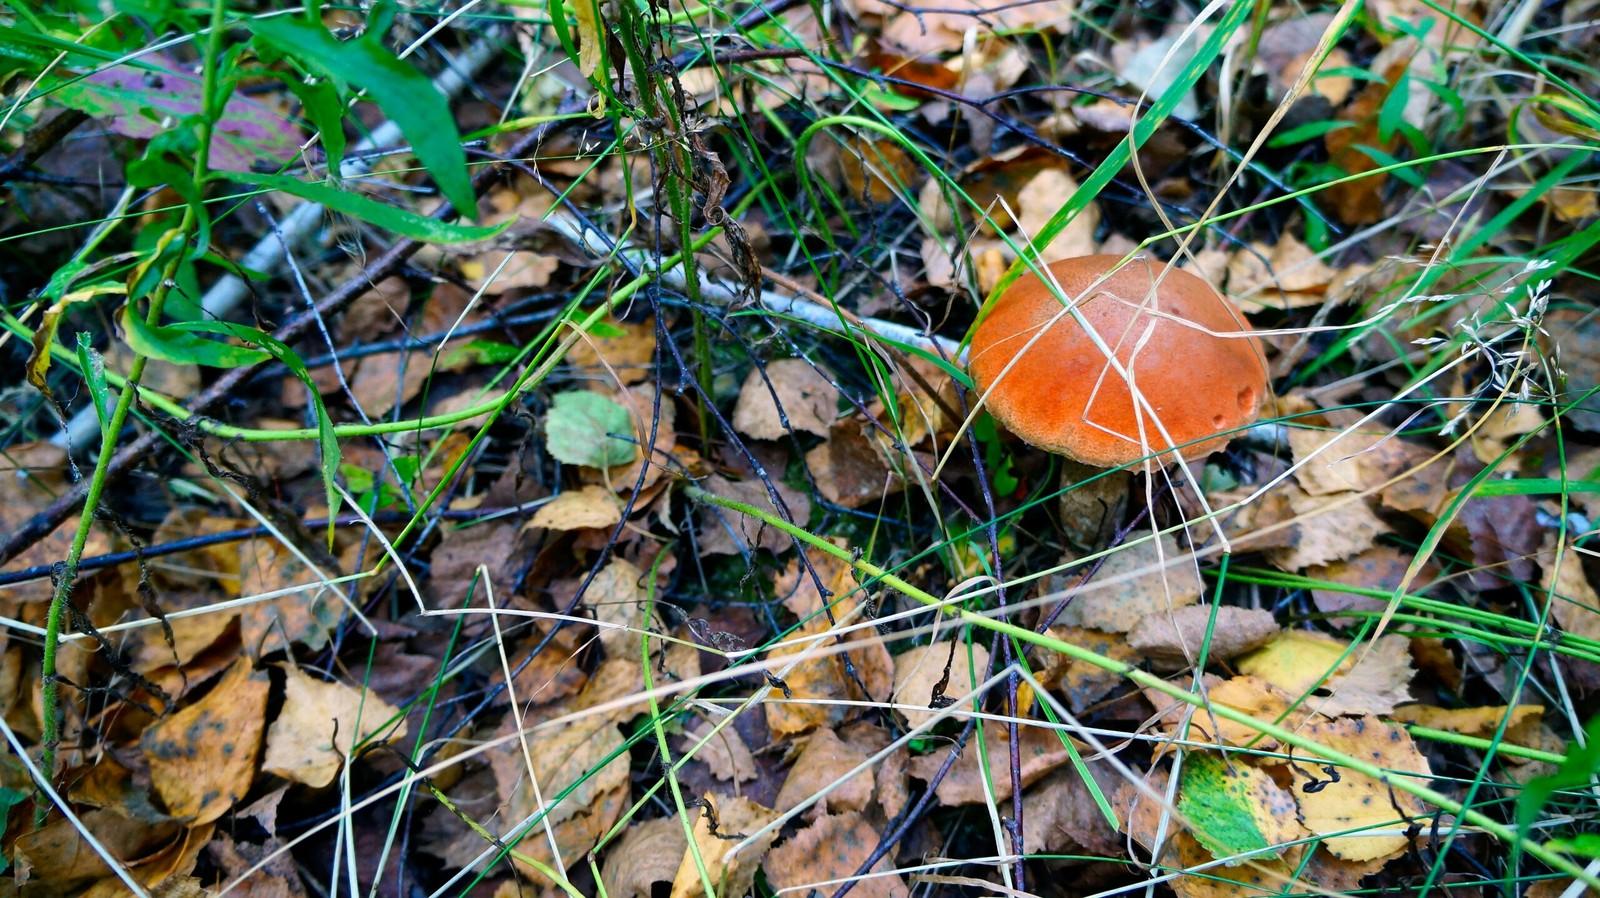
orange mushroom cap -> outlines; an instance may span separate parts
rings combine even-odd
[[[1234,430],[1252,423],[1268,384],[1261,346],[1243,315],[1199,277],[1148,258],[1136,258],[1119,268],[1120,256],[1098,255],[1062,260],[1047,266],[1066,298],[1112,352],[1145,402],[1136,403],[1132,387],[1066,308],[1053,287],[1031,272],[1020,278],[995,301],[972,335],[968,365],[988,411],[1004,426],[1030,444],[1099,468],[1121,466],[1160,452],[1162,465],[1176,460],[1165,455],[1177,446],[1186,458],[1200,458],[1223,447]]]

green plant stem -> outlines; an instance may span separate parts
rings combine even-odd
[[[102,443],[68,555],[55,581],[47,614],[41,669],[41,694],[42,732],[41,769],[44,777],[54,777],[55,753],[60,737],[59,691],[56,675],[62,620],[106,482],[108,469],[115,452],[116,443],[138,394],[137,385],[148,363],[148,357],[136,353],[126,381],[131,388],[122,390],[109,422],[102,427]],[[214,128],[216,99],[225,12],[225,0],[214,0],[204,62],[205,72],[202,87],[200,139],[193,173],[197,183],[208,169],[209,146]],[[184,253],[180,250],[165,264],[159,284],[151,294],[145,316],[146,323],[157,326]],[[166,252],[174,239],[186,244],[198,224],[193,207],[186,207],[178,228],[163,238],[152,255],[152,262]],[[42,823],[47,809],[42,806],[36,809],[36,824]]]
[[[849,549],[832,543],[756,507],[712,494],[692,485],[685,492],[691,498],[750,516],[852,566],[859,572],[915,600],[934,607],[963,622],[1050,650],[1124,677],[1142,687],[1205,710],[1218,717],[1245,726],[1295,748],[1374,779],[1454,815],[1504,842],[1521,846],[1530,856],[1595,888],[1600,888],[1600,878],[1565,856],[1518,834],[1515,830],[1428,787],[1393,774],[1374,764],[1326,747],[1290,729],[1266,722],[1224,705],[1208,705],[1203,698],[1150,673],[1076,645],[1003,621],[993,620],[975,612],[951,606],[923,590],[853,554]]]

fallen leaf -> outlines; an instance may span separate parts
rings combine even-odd
[[[694,845],[684,852],[674,877],[670,898],[697,898],[706,892],[693,851],[697,850],[716,895],[745,895],[751,888],[762,862],[778,833],[771,830],[735,851],[731,850],[743,841],[743,837],[761,829],[777,817],[776,812],[746,798],[719,796],[708,793],[702,798],[710,807],[701,809],[694,826]]]
[[[1158,541],[1146,540],[1116,549],[1105,561],[1092,581],[1079,589],[1058,620],[1061,625],[1121,633],[1129,632],[1145,617],[1194,604],[1204,589],[1194,558],[1180,548],[1172,534],[1162,534]]]
[[[793,430],[826,436],[837,414],[838,393],[825,373],[804,359],[780,359],[766,364],[765,378],[760,368],[752,370],[741,388],[735,407],[732,422],[735,429],[755,439],[770,440],[785,439]]]
[[[339,682],[325,682],[312,678],[295,666],[283,665],[285,684],[283,707],[267,732],[267,750],[262,762],[262,771],[317,788],[331,785],[355,743],[369,738],[381,730],[392,740],[405,736],[406,722],[395,708],[368,691],[356,689]]]
[[[263,731],[270,682],[266,672],[254,670],[249,658],[240,658],[200,701],[160,720],[144,732],[140,747],[149,765],[152,785],[172,815],[187,819],[192,826],[209,823],[219,818],[251,789]]]
[[[657,883],[671,883],[685,854],[687,842],[682,821],[674,816],[635,822],[626,828],[620,838],[605,849],[601,877],[606,894],[615,898],[652,898]]]
[[[636,458],[639,451],[631,440],[634,435],[634,425],[627,409],[605,396],[586,390],[575,390],[554,395],[545,421],[546,445],[551,455],[564,463],[595,468],[608,468],[625,464]]]
[[[1355,493],[1343,493],[1327,496],[1311,496],[1292,484],[1285,484],[1278,489],[1286,499],[1295,524],[1290,546],[1286,548],[1267,549],[1267,558],[1281,570],[1296,573],[1313,566],[1327,564],[1356,554],[1372,546],[1375,538],[1391,529],[1374,512],[1368,502]]]
[[[714,721],[706,720],[679,741],[681,752],[694,751],[693,757],[706,764],[715,779],[737,784],[754,780],[758,774],[754,758],[749,748],[733,725],[724,726],[713,735]]]
[[[1258,650],[1238,659],[1237,668],[1243,673],[1260,677],[1294,696],[1309,695],[1306,706],[1328,715],[1353,714],[1385,714],[1397,705],[1410,699],[1409,683],[1413,673],[1407,640],[1396,636],[1380,637],[1375,644],[1352,646],[1343,640],[1310,631],[1286,631]]]
[[[1128,643],[1136,652],[1158,661],[1188,663],[1197,657],[1209,631],[1208,659],[1217,662],[1225,662],[1264,644],[1280,631],[1270,611],[1227,606],[1218,607],[1194,605],[1167,612],[1157,612],[1141,620],[1128,635]]]
[[[700,518],[700,530],[695,546],[702,555],[731,554],[747,554],[757,548],[763,548],[776,553],[792,547],[795,542],[789,535],[754,518],[709,504],[702,507]],[[703,481],[703,487],[712,494],[744,503],[774,513],[779,513],[764,485],[759,479],[730,480],[714,473]],[[770,481],[782,500],[791,520],[804,524],[810,518],[811,502],[806,492],[792,488],[780,479]]]
[[[1360,831],[1376,829],[1403,830],[1424,810],[1419,800],[1369,776],[1348,769],[1338,770],[1335,781],[1315,761],[1306,761],[1302,752],[1293,763],[1296,775],[1293,787],[1304,825],[1314,834],[1325,837],[1324,846],[1336,857],[1357,862],[1397,856],[1404,851],[1408,839],[1403,832],[1362,835]],[[1305,737],[1322,746],[1366,760],[1398,776],[1415,777],[1426,784],[1431,776],[1430,765],[1404,730],[1384,724],[1378,717],[1366,717],[1310,722],[1300,731]]]
[[[1110,691],[1124,683],[1123,677],[1102,667],[1055,652],[1046,652],[1043,656],[1039,673],[1041,684],[1062,694],[1073,713],[1082,714],[1099,701]],[[1132,664],[1138,662],[1140,655],[1129,644],[1124,634],[1073,627],[1052,626],[1048,634],[1056,639],[1079,646],[1116,661]]]
[[[1010,32],[1068,29],[1073,23],[1074,0],[1050,0],[1018,6],[996,6],[979,0],[918,0],[909,4],[887,3],[882,0],[852,0],[856,13],[885,17],[886,21],[880,38],[883,42],[911,56],[934,55],[961,49],[968,30]]]
[[[1228,262],[1228,293],[1247,313],[1268,309],[1289,309],[1320,305],[1338,273],[1291,233],[1285,231],[1272,246],[1257,242],[1234,252]]]
[[[556,496],[536,511],[526,528],[541,528],[564,531],[588,528],[614,528],[621,520],[621,508],[612,492],[600,486],[588,485],[575,490],[569,489]]]
[[[1479,738],[1492,738],[1504,724],[1506,738],[1520,743],[1512,737],[1515,732],[1531,724],[1537,726],[1545,710],[1542,705],[1493,706],[1449,709],[1421,704],[1396,707],[1389,715],[1394,720]]]
[[[1052,217],[1063,208],[1079,188],[1078,182],[1064,170],[1057,168],[1045,168],[1029,180],[1018,196],[1018,228],[1020,236],[1031,241],[1041,234]],[[1049,263],[1063,259],[1094,254],[1100,249],[1095,237],[1102,217],[1098,203],[1090,201],[1047,246],[1036,247],[1040,262]]]
[[[978,746],[968,745],[937,788],[937,798],[946,806],[984,803],[992,799],[986,785],[993,785],[992,800],[1007,800],[1011,794],[1008,729],[1002,724],[991,723],[986,729],[983,749],[987,757],[987,777],[978,760]],[[1057,731],[1024,725],[1019,728],[1019,751],[1023,789],[1034,783],[1070,760],[1072,756]],[[944,763],[948,747],[913,758],[910,769],[911,776],[928,783]],[[1078,745],[1080,754],[1087,753]]]
[[[1246,763],[1242,756],[1231,760],[1218,753],[1199,751],[1185,755],[1177,796],[1177,810],[1189,825],[1196,840],[1214,856],[1226,859],[1248,854],[1263,860],[1281,858],[1285,846],[1304,837],[1304,829],[1298,824],[1294,796],[1278,786],[1267,773]],[[1240,860],[1224,860],[1230,866],[1238,866]]]
[[[647,379],[653,369],[657,340],[657,325],[654,317],[650,316],[639,322],[622,322],[610,319],[604,321],[606,333],[584,333],[568,353],[565,360],[582,376],[609,379],[614,376],[627,387]]]
[[[867,898],[908,898],[910,893],[901,875],[893,870],[890,854],[880,856],[867,873],[857,879],[857,871],[871,856],[883,836],[856,811],[836,815],[824,815],[810,826],[796,833],[769,853],[763,865],[769,883],[779,892],[805,892],[810,885],[831,888],[839,881],[853,881],[852,895],[858,892]]]
[[[1052,772],[1024,791],[1024,850],[1029,853],[1075,854],[1116,858],[1123,846],[1113,823],[1107,819],[1094,799],[1078,770],[1068,765]],[[1111,771],[1100,776],[1106,765],[1092,762],[1089,767],[1107,798],[1114,792],[1120,776]]]
[[[345,606],[336,588],[313,586],[294,590],[280,597],[247,605],[240,612],[241,638],[246,650],[261,657],[297,644],[316,650],[327,644],[330,635],[345,611]],[[319,575],[304,562],[304,553],[297,553],[277,538],[260,537],[239,543],[240,597],[257,596],[316,583]]]
[[[988,677],[989,659],[987,650],[981,645],[952,642],[940,642],[927,646],[918,646],[894,657],[894,678],[893,699],[896,704],[910,707],[896,707],[895,712],[912,728],[922,727],[938,716],[937,710],[917,710],[922,707],[937,708],[953,703],[970,692]]]
[[[765,708],[768,728],[774,737],[789,736],[843,721],[848,710],[837,701],[884,700],[892,689],[892,660],[880,636],[871,627],[855,629],[844,641],[857,677],[849,676],[836,638],[828,635],[831,625],[814,577],[794,560],[775,582],[774,590],[789,611],[805,622],[768,656],[785,688],[775,690]],[[810,565],[832,596],[829,606],[835,621],[854,620],[858,594],[851,568],[832,556],[813,555]],[[863,685],[869,694],[861,694]]]
[[[816,805],[823,811],[834,813],[865,810],[873,795],[874,783],[873,770],[870,766],[842,782],[835,783],[868,760],[871,752],[862,746],[845,742],[831,729],[821,728],[810,734],[791,767],[774,805],[777,810],[785,811],[820,793],[825,789],[829,790]]]
[[[1584,572],[1581,557],[1570,547],[1557,559],[1561,536],[1556,531],[1545,534],[1540,554],[1542,565],[1541,588],[1552,595],[1550,602],[1551,614],[1565,632],[1591,639],[1600,639],[1600,596]]]

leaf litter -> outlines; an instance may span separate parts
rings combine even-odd
[[[800,8],[780,14],[794,38],[841,51],[811,58],[773,29],[742,30],[771,47],[693,62],[631,39],[645,24],[617,5],[552,6],[569,34],[517,14],[517,42],[529,58],[567,59],[527,83],[500,65],[457,110],[463,123],[546,122],[540,144],[485,191],[477,213],[509,228],[495,239],[422,250],[300,342],[316,393],[278,370],[170,435],[185,453],[153,454],[110,488],[82,555],[132,554],[78,575],[54,673],[64,704],[53,813],[14,756],[0,764],[4,857],[22,894],[259,894],[400,893],[673,895],[833,892],[896,896],[932,886],[1072,893],[1141,888],[1150,875],[1184,898],[1411,888],[1433,863],[1453,888],[1503,857],[1477,826],[1448,853],[1431,834],[1454,823],[1414,787],[1483,803],[1556,768],[1572,723],[1600,685],[1591,495],[1547,485],[1594,482],[1589,299],[1570,274],[1551,272],[1557,304],[1542,330],[1533,285],[1473,269],[1593,225],[1593,199],[1578,180],[1531,190],[1572,148],[1517,162],[1514,184],[1466,159],[1397,167],[1431,138],[1518,126],[1554,145],[1593,126],[1558,98],[1459,96],[1490,50],[1471,27],[1504,19],[1494,10],[1382,2],[1317,58],[1332,12],[1272,9],[1191,85],[1179,76],[1203,51],[1182,20],[1133,9],[1104,22],[1082,4],[860,3],[846,4],[849,42]],[[1173,241],[1136,242],[1219,207],[1222,168],[1270,198],[1316,184],[1309,194],[1196,231],[1185,260],[1251,316],[1277,384],[1261,425],[1185,475],[1067,471],[973,411],[958,344],[1029,242],[1042,260],[1104,252],[1178,253]],[[115,64],[40,96],[105,121],[97,167],[178,165],[186,126],[149,113],[199,109],[186,69],[163,54],[141,68]],[[280,45],[222,100],[211,166],[241,172],[254,160],[319,162],[301,127],[343,131],[344,85],[279,80]],[[0,595],[0,717],[36,760],[46,736],[40,669],[52,575],[78,524],[68,515],[6,560]],[[89,469],[49,440],[54,413],[21,400],[0,390],[0,534],[19,532]],[[339,252],[295,258],[311,278],[253,282],[256,320],[288,319],[324,291],[367,279],[385,222],[338,221]],[[382,197],[393,214],[434,211],[430,177],[460,200],[466,169],[434,170],[451,134],[330,185]],[[320,539],[325,497],[316,447],[263,436],[306,426],[318,395],[345,430],[340,478],[364,511]],[[40,259],[58,257],[48,203],[0,212]],[[173,186],[128,217],[162,234],[189,200],[163,168],[145,187]],[[157,361],[143,384],[184,403],[212,377]],[[1177,112],[1149,130],[1107,187],[1098,169],[1153,110],[1138,94]],[[1319,66],[1259,156],[1238,155],[1311,65]],[[911,589],[1016,630],[1007,637],[922,607]],[[693,491],[748,505],[826,539],[837,554]],[[771,293],[826,299],[818,317],[768,314]],[[238,229],[271,230],[248,216],[214,230],[209,250],[235,260]],[[1484,342],[1484,318],[1520,321],[1526,350]],[[1400,401],[1426,363],[1443,333],[1438,390]],[[171,261],[182,290],[218,276],[199,255]],[[132,290],[104,279],[69,282],[75,304]],[[50,401],[93,401],[58,360]],[[849,111],[799,155],[792,126]],[[486,162],[509,148],[512,125],[471,138]],[[1306,743],[1369,761],[1381,776],[1322,761]],[[40,201],[84,178],[56,175],[27,182]],[[98,353],[125,372],[131,348],[108,332]],[[179,85],[144,110],[151,65]],[[735,116],[778,169],[751,166]],[[1478,241],[1484,210],[1524,209]],[[1547,353],[1548,384],[1526,387],[1532,353]],[[863,319],[900,325],[895,341],[870,338]],[[1049,649],[1025,630],[1094,654],[1094,661]],[[500,398],[496,413],[423,425]],[[253,430],[248,441],[218,437],[217,422]],[[869,113],[893,122],[892,135],[857,125]],[[375,53],[376,39],[349,37],[346,52]],[[353,35],[372,21],[339,11]]]

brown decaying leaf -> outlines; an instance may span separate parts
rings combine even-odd
[[[855,876],[857,870],[871,855],[882,836],[860,813],[853,812],[823,816],[808,827],[790,837],[769,853],[763,867],[769,881],[776,889],[801,892],[814,883],[820,889],[837,888],[838,884]],[[866,875],[856,880],[852,890],[870,898],[908,898],[910,893],[901,875],[892,871],[891,857],[886,854],[877,861]]]
[[[610,327],[620,330],[621,334],[607,335],[583,334],[566,356],[566,362],[585,377],[611,382],[613,377],[619,378],[624,386],[631,386],[648,378],[653,364],[657,339],[655,317],[647,317],[640,322],[619,322],[611,319],[604,322]]]
[[[792,765],[774,805],[777,810],[785,812],[826,789],[831,789],[814,806],[824,812],[864,811],[871,799],[874,789],[874,769],[870,767],[834,787],[834,783],[867,761],[872,753],[867,747],[843,740],[831,729],[823,728],[815,731],[809,736]]]
[[[688,846],[682,821],[674,816],[632,822],[619,839],[606,848],[602,865],[601,879],[610,898],[651,898],[656,883],[671,883]]]
[[[952,702],[968,694],[988,677],[989,659],[987,650],[982,645],[946,642],[939,642],[928,646],[917,646],[894,657],[894,700],[897,704],[910,707],[896,707],[895,712],[912,728],[920,727],[939,716],[939,712],[931,709],[936,700]],[[971,711],[970,705],[965,705],[957,711]],[[936,696],[934,690],[942,685],[942,691]]]
[[[1293,484],[1287,483],[1277,488],[1287,500],[1290,519],[1295,521],[1289,548],[1268,549],[1267,557],[1280,570],[1297,573],[1309,567],[1325,564],[1353,555],[1370,547],[1376,538],[1390,529],[1376,514],[1366,500],[1355,493],[1343,493],[1326,496],[1311,496]]]
[[[1112,690],[1125,682],[1122,676],[1099,666],[1049,651],[1043,655],[1039,672],[1041,684],[1062,694],[1073,713],[1082,714]],[[1052,626],[1049,631],[1050,636],[1123,663],[1136,663],[1141,656],[1128,644],[1125,634],[1073,627]]]
[[[775,583],[775,592],[790,612],[805,622],[770,654],[788,691],[774,690],[765,709],[768,727],[774,737],[789,736],[842,721],[848,709],[833,702],[839,699],[868,700],[848,674],[836,640],[827,634],[831,626],[814,578],[793,561]],[[883,700],[891,691],[893,663],[886,647],[872,628],[854,629],[845,643],[858,676],[873,700]],[[834,620],[853,620],[859,593],[850,567],[832,556],[813,555],[811,565],[832,595],[831,607]],[[788,668],[793,659],[799,662]]]
[[[1128,635],[1128,642],[1134,650],[1154,660],[1165,662],[1189,663],[1197,657],[1209,630],[1211,634],[1207,658],[1218,662],[1227,661],[1264,644],[1280,631],[1270,611],[1229,606],[1218,607],[1193,605],[1169,613],[1157,612],[1141,620]]]
[[[290,648],[284,641],[314,649],[323,647],[346,609],[336,588],[309,588],[245,606],[240,613],[241,638],[247,651],[263,657],[275,651]],[[240,597],[253,596],[316,582],[317,574],[301,560],[301,556],[275,538],[255,538],[239,543]]]
[[[780,359],[766,364],[764,378],[760,369],[753,369],[742,385],[735,407],[732,422],[735,429],[755,439],[776,440],[788,438],[790,430],[826,436],[837,414],[838,393],[826,373],[804,359]]]
[[[1600,639],[1600,594],[1590,582],[1583,569],[1581,557],[1570,546],[1558,556],[1560,534],[1552,531],[1546,534],[1540,553],[1542,572],[1541,589],[1551,593],[1551,614],[1564,631],[1590,639]]]
[[[1120,855],[1123,845],[1114,827],[1101,811],[1080,774],[1075,768],[1068,766],[1052,772],[1024,791],[1024,850],[1029,853],[1086,854],[1115,858]],[[1119,776],[1103,762],[1090,764],[1089,769],[1107,798],[1114,794],[1120,782]]]
[[[262,771],[317,788],[331,784],[354,744],[373,735],[398,716],[398,710],[370,692],[340,683],[316,680],[296,667],[284,665],[285,687],[283,707],[268,731],[266,755],[262,760]],[[405,735],[406,724],[403,718],[391,729],[384,730],[388,738],[397,739]]]
[[[1106,559],[1093,580],[1079,590],[1058,620],[1061,625],[1121,633],[1132,629],[1145,617],[1196,603],[1203,589],[1196,563],[1190,554],[1182,550],[1171,534],[1162,534],[1158,541],[1147,540],[1118,548]]]
[[[719,780],[737,784],[756,779],[758,773],[754,757],[735,727],[731,723],[712,734],[715,722],[707,720],[679,739],[679,750],[684,753],[694,749],[693,757],[707,765],[713,777]]]
[[[1294,788],[1304,825],[1314,834],[1327,837],[1323,844],[1334,856],[1355,862],[1395,857],[1405,850],[1407,838],[1402,831],[1410,824],[1409,818],[1424,812],[1419,800],[1369,776],[1346,769],[1340,770],[1338,779],[1332,782],[1317,763],[1297,758],[1293,763],[1296,775]],[[1319,745],[1374,763],[1394,776],[1415,776],[1425,784],[1431,775],[1429,764],[1405,731],[1372,716],[1307,723],[1301,734]],[[1365,829],[1399,830],[1394,833],[1335,835]],[[1307,783],[1318,783],[1313,792]]]
[[[149,764],[152,784],[171,814],[197,825],[213,822],[229,810],[251,788],[262,737],[270,682],[266,672],[254,670],[249,658],[240,658],[200,701],[158,721],[144,733],[140,746]]]
[[[1024,789],[1071,759],[1071,754],[1062,742],[1062,736],[1054,730],[1025,725],[1019,728],[1019,751]],[[985,773],[979,763],[978,746],[969,744],[937,788],[938,801],[947,806],[981,803],[992,797],[986,788]],[[991,723],[986,729],[983,746],[987,759],[989,782],[993,788],[992,798],[997,801],[1009,798],[1012,786],[1009,772],[1009,737],[1007,728],[1002,724]],[[942,748],[931,753],[913,758],[910,770],[914,778],[929,782],[944,762],[948,748]],[[1077,745],[1080,755],[1089,753],[1081,746]]]
[[[707,793],[703,798],[715,810],[702,809],[694,825],[694,845],[685,850],[674,877],[670,898],[696,898],[706,893],[693,850],[697,850],[716,895],[744,895],[749,891],[762,862],[778,833],[773,829],[737,851],[731,850],[742,841],[727,837],[753,834],[776,818],[776,812],[748,799]]]
[[[695,545],[702,555],[730,554],[745,554],[759,547],[778,553],[793,547],[793,540],[787,534],[756,519],[713,506],[706,506],[701,510],[699,535]],[[757,479],[732,480],[713,473],[703,481],[704,488],[712,494],[742,502],[773,513],[777,511],[763,483]],[[811,503],[806,492],[792,488],[780,479],[773,478],[772,483],[793,521],[805,522],[810,515]]]
[[[0,453],[0,533],[10,533],[21,527],[36,510],[42,508],[70,486],[65,450],[46,442],[13,444]],[[75,515],[61,523],[48,535],[0,567],[3,572],[50,564],[65,558],[78,526],[79,518]],[[4,587],[0,594],[6,601],[31,604],[48,600],[52,591],[48,578],[34,582]],[[110,543],[97,527],[91,531],[91,539],[83,554],[87,557],[107,551]]]

